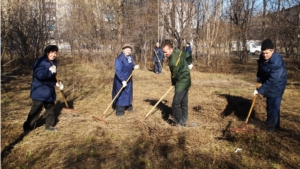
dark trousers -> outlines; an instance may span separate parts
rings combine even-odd
[[[159,63],[160,62],[155,62],[155,66],[154,64],[155,68],[155,73],[161,73],[162,71],[162,69]]]
[[[277,128],[280,128],[280,106],[282,98],[283,97],[267,97],[267,118],[265,123],[270,131],[274,131],[276,127]]]
[[[188,90],[184,90],[186,91],[179,92],[175,92],[175,94],[173,98],[172,109],[172,113],[174,120],[174,121],[176,125],[180,124],[180,125],[184,126],[188,120]]]
[[[38,120],[43,107],[45,107],[46,110],[45,115],[45,128],[56,125],[55,124],[55,116],[54,109],[55,105],[54,102],[45,102],[34,100],[32,100],[32,106],[27,118],[28,119],[24,122],[23,127],[24,130],[31,130],[35,128],[37,120]]]

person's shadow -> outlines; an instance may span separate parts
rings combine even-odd
[[[244,98],[240,96],[235,96],[228,94],[220,94],[219,96],[223,97],[227,99],[227,105],[221,114],[222,118],[224,118],[232,114],[239,118],[238,119],[243,121],[244,120],[246,119],[249,113],[253,100],[251,100]],[[259,120],[259,119],[255,117],[256,112],[253,110],[252,110],[250,118],[257,120]]]
[[[156,107],[150,115],[156,111],[159,110],[161,110],[161,115],[162,119],[170,124],[173,124],[173,120],[169,118],[172,117],[172,108],[166,105],[166,103],[169,101],[165,100],[162,100]],[[151,103],[149,104],[153,106],[157,103],[158,100],[153,100],[147,99],[143,101],[147,102]]]

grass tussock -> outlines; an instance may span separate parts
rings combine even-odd
[[[100,62],[84,62],[84,64],[71,64],[64,60],[59,68],[59,76],[65,85],[65,93],[70,107],[78,111],[77,115],[61,110],[65,105],[58,89],[56,108],[58,116],[57,127],[60,131],[54,133],[45,131],[43,126],[37,128],[27,135],[22,135],[22,125],[26,118],[31,106],[31,101],[29,97],[30,83],[30,75],[19,76],[2,84],[1,107],[1,132],[2,168],[140,168],[296,168],[300,168],[300,152],[298,148],[300,140],[299,115],[300,110],[299,103],[300,88],[299,81],[294,81],[288,85],[282,101],[281,112],[283,130],[273,134],[266,133],[263,124],[266,117],[265,104],[265,98],[258,97],[247,127],[256,129],[256,133],[230,133],[229,129],[233,127],[242,128],[253,99],[252,93],[255,88],[255,71],[250,72],[225,74],[217,73],[207,73],[199,71],[201,63],[195,61],[195,70],[191,70],[192,86],[189,91],[189,119],[188,126],[194,122],[198,125],[194,127],[175,127],[169,124],[172,119],[171,112],[171,107],[174,91],[170,91],[144,123],[139,122],[138,119],[142,119],[171,86],[170,73],[165,66],[161,75],[156,75],[152,71],[145,69],[134,71],[133,77],[134,83],[133,105],[134,112],[125,111],[125,116],[117,117],[111,107],[105,115],[108,124],[93,120],[92,115],[101,116],[111,101],[111,91],[114,72],[110,65],[105,65]],[[234,70],[242,71],[244,67]],[[238,147],[241,151],[234,153]],[[254,63],[252,69],[256,68]],[[232,68],[238,65],[231,65]]]

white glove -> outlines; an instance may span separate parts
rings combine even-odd
[[[260,82],[260,78],[258,76],[256,79],[256,82]]]
[[[63,86],[62,82],[57,82],[56,85],[60,90],[63,90],[64,88],[64,84]]]
[[[54,65],[50,67],[49,70],[50,70],[52,74],[56,73],[56,66]]]
[[[139,69],[139,65],[135,65],[134,67],[135,71],[137,69]]]
[[[193,66],[191,63],[189,66],[188,64],[189,69],[191,70]]]
[[[127,86],[127,82],[125,81],[122,82],[123,87],[126,87]]]
[[[257,95],[258,93],[257,89],[256,91],[255,89],[253,95]]]

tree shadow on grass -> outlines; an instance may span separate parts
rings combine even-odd
[[[21,133],[17,139],[13,142],[11,143],[2,150],[1,155],[1,161],[3,161],[3,159],[7,157],[11,152],[16,144],[20,143],[23,139],[28,133]]]
[[[162,129],[158,127],[152,126],[156,133],[148,133],[146,130],[142,130],[141,134],[132,140],[134,141],[124,140],[121,145],[108,144],[112,142],[109,137],[104,137],[109,133],[104,133],[100,130],[94,131],[93,136],[101,134],[101,137],[94,137],[93,141],[88,146],[85,144],[75,146],[71,144],[64,148],[70,151],[69,156],[73,158],[64,159],[64,167],[68,168],[72,168],[75,166],[78,168],[105,168],[109,165],[109,168],[130,168],[135,169],[158,168],[242,168],[241,162],[226,158],[215,160],[212,154],[199,151],[200,148],[196,150],[190,150],[186,136],[184,132],[175,133],[171,131]],[[159,137],[156,135],[161,135],[165,133],[170,134],[163,137]],[[79,154],[73,153],[73,149],[79,150],[75,152],[82,152]]]
[[[10,154],[16,144],[20,143],[26,135],[30,134],[31,131],[27,131],[29,132],[24,132],[20,134],[18,138],[3,149],[1,153],[1,161]],[[42,127],[45,123],[45,119],[44,112],[46,111],[43,107],[43,110],[41,112],[39,117],[36,121],[34,125],[33,130],[35,130],[37,128]],[[58,117],[61,113],[61,109],[62,110],[56,103],[54,110],[55,118],[55,125],[59,122]]]
[[[162,100],[156,107],[153,111],[153,114],[157,109],[162,111],[161,112],[162,119],[170,124],[172,124],[172,120],[168,119],[170,118],[171,115],[172,117],[172,108],[166,105],[167,102],[168,104],[168,101],[166,100]],[[151,103],[149,104],[153,106],[159,101],[157,100],[153,100],[147,99],[143,101],[147,102]]]

